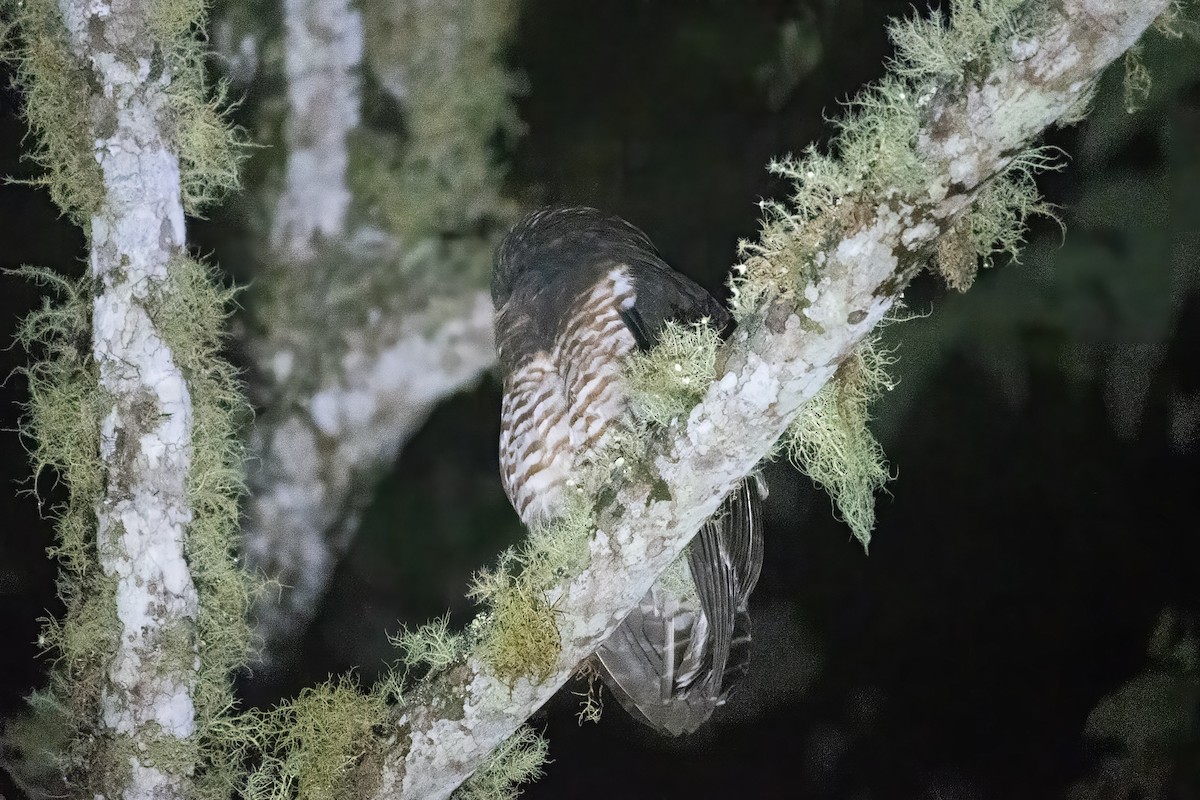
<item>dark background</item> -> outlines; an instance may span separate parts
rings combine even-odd
[[[1091,119],[1049,137],[1070,155],[1066,169],[1040,181],[1067,227],[1035,220],[1022,264],[985,272],[971,293],[957,296],[926,275],[908,292],[909,309],[933,315],[889,328],[900,387],[880,401],[878,432],[898,477],[878,500],[879,520],[868,557],[833,516],[828,499],[785,462],[768,466],[768,558],[752,606],[757,628],[751,684],[701,732],[683,741],[661,740],[632,722],[611,701],[600,724],[575,724],[578,699],[564,691],[534,723],[549,735],[552,763],[524,797],[1050,798],[1095,772],[1104,751],[1081,736],[1087,716],[1100,699],[1147,666],[1146,641],[1163,607],[1172,606],[1194,625],[1200,613],[1196,429],[1200,374],[1200,51],[1195,42],[1155,42],[1146,52],[1156,83],[1141,112],[1125,114],[1119,69],[1106,76]],[[537,0],[528,4],[510,59],[531,87],[519,108],[530,130],[512,153],[511,192],[538,201],[584,202],[618,212],[648,232],[668,261],[719,293],[738,238],[755,235],[758,199],[787,192],[762,169],[768,159],[827,137],[839,102],[881,73],[888,50],[883,19],[908,10],[907,3],[611,1],[591,4]],[[498,385],[491,379],[440,407],[386,480],[285,685],[242,684],[248,702],[265,705],[331,673],[354,669],[368,682],[393,656],[382,634],[453,609],[455,625],[472,613],[462,594],[470,574],[522,534],[496,478]],[[42,557],[52,531],[27,489],[28,462],[16,433],[0,434],[0,463],[8,490],[0,494],[0,715],[11,713],[40,681],[36,618],[55,611],[52,565]],[[0,186],[0,264],[82,269],[83,240],[38,190]],[[0,119],[0,174],[30,176],[33,168],[17,161],[24,133],[13,89],[4,89]],[[1196,735],[1179,743],[1171,798],[1198,798]],[[1,276],[4,329],[39,301],[37,289],[17,276]],[[192,229],[219,262],[223,234],[239,222],[219,213]],[[4,429],[14,427],[25,386],[16,374],[3,387]],[[778,53],[786,24],[806,55],[800,68],[787,68]],[[5,375],[27,356],[14,348],[0,354]]]

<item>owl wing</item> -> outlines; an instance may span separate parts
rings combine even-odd
[[[633,335],[640,349],[648,350],[656,344],[667,322],[689,323],[703,320],[723,335],[728,334],[732,319],[727,310],[703,288],[668,266],[653,253],[648,253],[627,266],[636,292],[635,303],[621,311],[622,320]]]

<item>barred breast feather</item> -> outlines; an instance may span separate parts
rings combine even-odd
[[[621,319],[621,311],[632,306],[636,296],[624,268],[611,269],[567,314],[549,351],[533,351],[505,378],[501,414],[500,458],[502,483],[510,500],[524,523],[550,519],[562,512],[563,492],[576,461],[600,445],[609,425],[625,412],[625,399],[620,387],[620,361],[635,348],[634,338]]]

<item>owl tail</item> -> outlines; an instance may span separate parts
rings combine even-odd
[[[686,552],[692,585],[685,588],[660,580],[645,595],[609,639],[596,651],[595,658],[607,686],[630,715],[660,732],[674,736],[696,731],[727,698],[749,667],[751,632],[747,603],[762,567],[763,545],[759,479],[754,475],[741,483],[699,531]]]

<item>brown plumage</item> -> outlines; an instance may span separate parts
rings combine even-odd
[[[603,443],[611,425],[627,411],[621,376],[622,360],[636,348],[652,347],[666,321],[705,321],[722,331],[731,325],[728,312],[702,288],[664,264],[644,233],[620,218],[587,208],[556,208],[535,212],[512,228],[497,254],[492,284],[498,350],[504,385],[500,448],[501,476],[508,497],[526,525],[551,520],[563,510],[563,494],[577,465]],[[704,526],[688,549],[686,574],[658,582],[596,654],[605,681],[627,710],[641,721],[672,735],[693,731],[721,704],[748,664],[749,618],[745,607],[761,566],[762,541],[757,484],[746,480]]]

